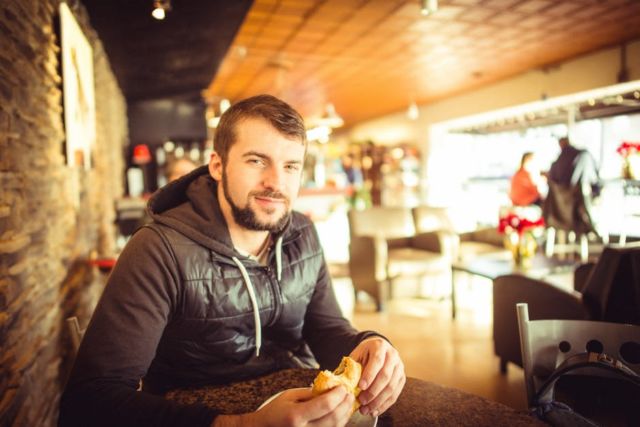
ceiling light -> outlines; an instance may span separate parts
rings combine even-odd
[[[342,117],[336,112],[335,107],[332,103],[328,103],[325,108],[325,115],[320,119],[321,125],[327,126],[331,128],[336,128],[340,127],[344,125],[344,121]]]
[[[327,143],[332,132],[332,130],[329,126],[320,125],[307,130],[307,140],[311,142],[316,141],[323,143]]]
[[[168,152],[172,152],[175,148],[175,143],[169,140],[165,142],[163,146],[165,151]]]
[[[407,112],[407,117],[411,120],[417,120],[419,117],[419,110],[417,104],[413,101],[409,106]]]
[[[431,14],[435,13],[438,9],[438,0],[422,0],[420,1],[421,9],[421,14],[425,16],[431,15]]]
[[[153,9],[151,14],[154,18],[158,20],[162,20],[166,18],[166,13],[171,10],[171,0],[154,0],[153,5]]]
[[[220,101],[219,106],[220,110],[220,114],[223,114],[231,105],[229,100],[225,98],[224,98]]]

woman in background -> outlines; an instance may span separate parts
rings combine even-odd
[[[542,198],[538,188],[537,183],[541,177],[539,173],[535,167],[534,156],[533,152],[525,152],[522,156],[520,169],[512,176],[509,196],[514,206],[521,206],[536,205],[541,206],[542,202]]]

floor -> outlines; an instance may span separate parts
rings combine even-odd
[[[345,313],[358,329],[373,329],[385,335],[399,351],[404,361],[407,375],[469,392],[502,403],[519,410],[526,410],[526,404],[522,369],[511,364],[506,375],[500,374],[498,358],[494,354],[491,328],[492,282],[486,279],[457,273],[458,309],[456,321],[451,320],[451,304],[449,298],[442,298],[443,291],[431,289],[426,292],[427,298],[415,298],[415,285],[392,299],[384,313],[377,313],[372,302],[362,294],[358,296],[358,303],[354,301],[352,288],[349,278],[334,279],[337,297]]]

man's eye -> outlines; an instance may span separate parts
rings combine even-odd
[[[253,158],[255,159],[248,159],[248,163],[255,165],[263,165],[264,163],[265,162],[261,159]]]
[[[289,164],[291,165],[286,165],[285,167],[288,171],[292,172],[296,172],[300,169],[300,165],[294,164]]]

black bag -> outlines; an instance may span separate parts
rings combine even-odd
[[[546,380],[535,395],[532,415],[539,419],[557,427],[566,427],[570,426],[589,427],[604,425],[640,426],[640,376],[621,361],[602,353],[579,353],[565,360]],[[563,388],[558,385],[564,381]],[[570,405],[561,400],[570,401]]]

